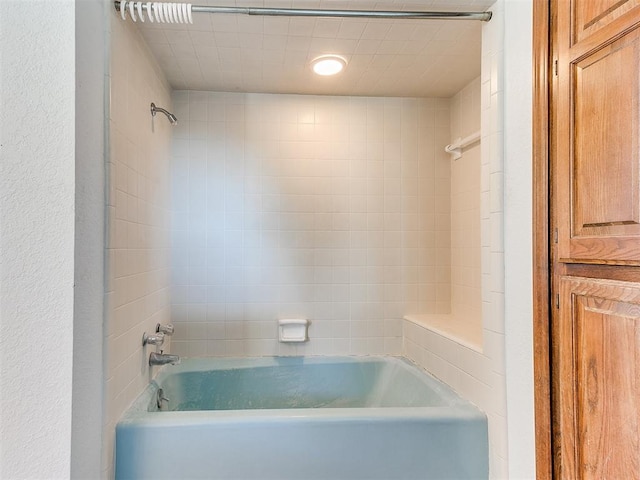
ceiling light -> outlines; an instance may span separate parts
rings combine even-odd
[[[342,71],[346,64],[346,60],[340,56],[334,55],[324,55],[314,59],[311,64],[314,72],[319,75],[326,76],[334,75]]]

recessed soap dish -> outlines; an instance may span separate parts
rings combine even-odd
[[[278,319],[279,329],[279,341],[284,343],[295,342],[305,342],[309,340],[308,333],[309,320],[305,319]]]

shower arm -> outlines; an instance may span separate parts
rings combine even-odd
[[[153,117],[157,114],[155,113],[160,112],[166,115],[172,125],[177,125],[178,121],[175,115],[169,112],[165,109],[160,107],[157,107],[153,101],[150,105],[150,110]]]
[[[463,12],[407,11],[382,11],[314,9],[274,8],[254,7],[208,6],[189,5],[190,11],[197,13],[230,14],[261,15],[259,16],[322,17],[358,18],[379,18],[412,19],[453,20],[471,20],[490,21],[493,12]],[[147,4],[163,4],[159,2],[132,2],[140,4],[140,9],[148,9]],[[116,10],[121,12],[121,2],[116,0],[114,4]],[[168,23],[184,23],[176,21]]]

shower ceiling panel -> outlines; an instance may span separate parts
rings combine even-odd
[[[482,22],[469,20],[407,20],[248,16],[244,15],[194,13],[194,25],[145,23],[136,23],[174,89],[245,92],[383,96],[424,96],[447,97],[453,95],[480,73],[481,41]],[[290,8],[376,10],[485,11],[493,4],[492,0],[293,0],[230,0],[226,1],[194,0],[194,4]],[[341,55],[349,63],[344,71],[334,77],[319,77],[311,71],[310,62],[318,56],[331,53]]]

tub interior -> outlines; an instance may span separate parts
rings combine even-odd
[[[158,380],[158,386],[169,400],[163,403],[162,411],[240,410],[330,408],[440,407],[447,404],[447,396],[436,382],[425,381],[425,375],[418,375],[402,362],[394,362],[373,360],[356,362],[350,361],[312,362],[296,359],[280,359],[277,365],[217,367],[213,369],[182,371],[169,374]],[[157,403],[153,398],[148,407],[148,411],[158,411]]]
[[[179,478],[217,480],[325,480],[329,479],[362,480],[479,480],[488,478],[487,417],[448,387],[404,359],[397,357],[265,357],[261,358],[212,358],[184,359],[181,365],[162,367],[154,380],[116,425],[116,480],[156,479],[173,480]],[[158,389],[169,399],[167,411],[157,411]]]

